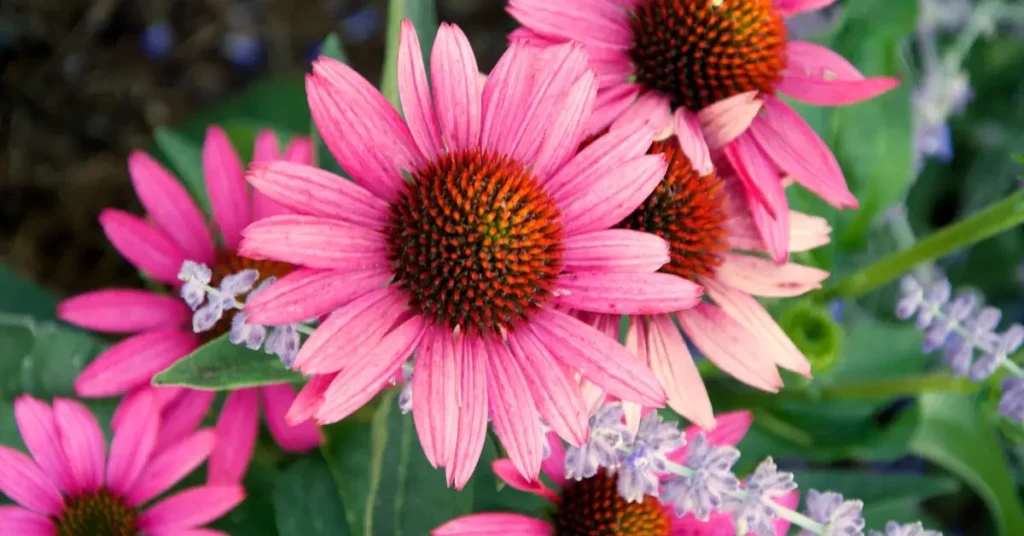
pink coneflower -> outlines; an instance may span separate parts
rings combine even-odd
[[[137,195],[148,214],[148,221],[116,209],[105,209],[99,219],[108,238],[125,258],[156,281],[177,287],[180,283],[177,275],[185,259],[210,265],[214,284],[245,267],[258,269],[261,277],[286,274],[292,267],[283,264],[255,261],[236,254],[242,228],[256,219],[283,213],[284,209],[258,191],[251,196],[244,180],[241,161],[221,127],[209,127],[203,149],[203,162],[208,194],[222,242],[217,246],[203,215],[179,181],[148,154],[138,151],[129,156],[128,166]],[[84,397],[105,397],[123,394],[149,384],[153,376],[205,343],[225,333],[232,323],[230,314],[210,330],[197,335],[192,332],[189,307],[177,296],[135,289],[104,289],[73,297],[59,304],[58,316],[65,321],[97,332],[133,334],[98,356],[75,381],[76,393]],[[313,422],[286,424],[284,416],[297,394],[289,384],[237,390],[228,395],[216,427],[222,439],[209,462],[210,476],[212,482],[236,482],[244,475],[257,437],[261,399],[268,427],[279,444],[288,451],[301,452],[317,447],[321,438]],[[171,427],[183,422],[195,426],[204,416],[215,396],[212,392],[177,389],[158,389],[158,398]],[[271,130],[259,133],[254,149],[254,161],[274,160],[278,156],[277,138]],[[295,138],[283,154],[285,161],[310,163],[312,146],[308,139]]]
[[[714,426],[711,402],[685,342],[676,324],[705,356],[723,370],[753,387],[775,392],[783,385],[776,365],[809,376],[809,363],[754,296],[777,298],[799,295],[820,286],[829,272],[793,263],[780,264],[752,253],[765,250],[737,179],[726,172],[716,173],[695,117],[687,112],[676,114],[675,136],[653,143],[650,152],[665,155],[670,164],[658,187],[639,208],[619,223],[617,227],[652,233],[664,238],[671,245],[671,261],[660,270],[704,286],[708,300],[686,310],[656,315],[632,315],[625,345],[651,367],[667,394],[667,404],[678,413],[703,426]],[[788,215],[791,251],[803,251],[828,243],[830,227],[823,219],[794,212]],[[613,338],[619,335],[619,315],[580,315]],[[625,402],[626,420],[634,431],[640,419],[640,405]],[[589,400],[600,400],[600,390],[587,383],[583,386]]]
[[[646,154],[654,131],[638,123],[616,128],[578,154],[597,88],[581,47],[572,44],[543,50],[512,44],[481,87],[474,54],[460,29],[446,24],[439,28],[431,58],[431,86],[427,81],[417,36],[408,20],[402,26],[398,66],[403,119],[373,86],[349,67],[324,57],[316,61],[307,82],[310,109],[327,146],[355,183],[308,166],[280,163],[257,166],[248,177],[257,189],[304,216],[277,216],[248,226],[241,247],[242,254],[305,266],[246,304],[253,323],[283,324],[314,316],[309,311],[338,307],[303,345],[294,366],[313,377],[289,413],[290,419],[335,422],[352,413],[381,390],[415,351],[412,397],[415,426],[429,462],[446,468],[449,483],[461,488],[471,475],[484,443],[488,415],[517,468],[528,478],[538,474],[541,458],[541,417],[568,442],[585,440],[587,414],[571,372],[579,372],[621,399],[658,406],[665,395],[652,373],[616,342],[555,307],[607,313],[653,313],[678,310],[696,304],[702,292],[697,285],[656,270],[668,260],[668,245],[655,235],[608,228],[630,213],[652,192],[666,171],[663,157]]]
[[[598,77],[600,118],[613,117],[643,93],[660,97],[666,108],[698,112],[711,147],[723,149],[746,187],[759,228],[773,257],[781,262],[788,258],[788,226],[783,219],[788,210],[780,179],[785,174],[838,208],[858,206],[831,151],[791,107],[775,96],[777,92],[813,105],[845,105],[869,99],[898,86],[898,80],[889,77],[867,78],[837,53],[813,43],[788,40],[785,17],[829,6],[832,0],[510,0],[508,10],[524,27],[514,33],[513,40],[523,38],[542,45],[572,41],[584,43]]]
[[[187,489],[154,504],[149,504],[201,464],[215,446],[214,432],[208,429],[196,431],[186,427],[173,443],[160,445],[157,440],[162,425],[159,406],[154,394],[149,389],[122,402],[120,409],[125,421],[114,433],[108,454],[102,430],[96,419],[86,407],[73,400],[55,398],[52,406],[26,395],[15,400],[15,419],[31,457],[7,446],[0,446],[0,491],[19,506],[0,506],[0,534],[26,536],[116,536],[188,534],[226,535],[222,532],[197,528],[224,515],[244,499],[244,491],[240,485],[208,485]]]
[[[664,504],[652,495],[645,496],[642,501],[628,502],[618,492],[616,473],[602,469],[588,477],[576,480],[567,478],[565,449],[557,437],[549,435],[550,454],[543,464],[543,471],[557,488],[552,490],[539,480],[525,481],[514,469],[508,460],[496,460],[492,465],[495,474],[513,488],[534,494],[552,502],[555,506],[550,520],[546,521],[515,513],[475,513],[453,520],[432,531],[432,536],[489,536],[494,535],[541,536],[598,534],[624,536],[731,536],[737,533],[731,515],[721,512],[712,513],[707,521],[700,521],[692,514],[676,517],[671,504]],[[752,421],[749,411],[720,414],[717,428],[706,434],[707,443],[715,446],[736,445],[745,434]],[[778,499],[779,504],[793,509],[799,500],[799,493],[793,492]],[[790,522],[780,519],[775,521],[775,531],[778,536],[787,534]],[[673,460],[684,459],[690,446],[685,445],[668,456]],[[689,444],[701,431],[695,426],[686,431],[686,440]]]

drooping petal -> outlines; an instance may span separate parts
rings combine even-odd
[[[468,481],[474,470],[481,454],[486,436],[488,407],[487,376],[488,363],[483,342],[475,337],[461,337],[464,348],[460,355],[462,362],[460,367],[459,390],[460,398],[456,400],[457,433],[452,458],[446,462],[446,478],[449,485],[461,490]]]
[[[287,384],[266,386],[260,389],[262,397],[266,424],[272,436],[280,447],[286,451],[296,453],[303,453],[315,448],[321,443],[321,434],[314,422],[310,420],[294,425],[288,424],[285,417],[288,410],[296,399],[296,394],[292,386]]]
[[[744,187],[748,201],[747,207],[763,241],[776,262],[787,262],[789,255],[788,238],[789,234],[788,213],[788,204],[778,172],[758,146],[747,134],[739,137],[725,147],[724,152]]]
[[[703,133],[700,122],[696,115],[680,107],[674,114],[674,131],[682,150],[689,160],[693,168],[702,176],[706,175],[714,169],[709,149]]]
[[[135,483],[125,496],[126,500],[132,505],[137,506],[144,504],[163,493],[193,471],[206,460],[214,448],[216,435],[213,429],[202,429],[166,447],[149,461]]]
[[[213,241],[204,216],[183,186],[176,178],[148,154],[136,150],[128,157],[128,167],[133,186],[140,201],[151,219],[172,238],[190,260],[203,263],[213,262],[214,250]]]
[[[155,395],[151,389],[123,399],[121,410],[122,419],[112,438],[106,474],[105,488],[118,495],[124,495],[134,485],[140,474],[149,461],[155,448],[160,421],[159,408],[156,404]]]
[[[57,529],[50,518],[17,506],[0,506],[0,534],[8,534],[20,536],[57,536]]]
[[[531,480],[525,479],[513,463],[507,459],[500,459],[492,462],[492,469],[497,477],[514,489],[533,494],[546,499],[553,503],[559,502],[559,495],[549,488],[538,477]]]
[[[82,404],[70,399],[56,398],[53,402],[54,415],[64,452],[67,458],[73,492],[95,492],[103,483],[105,455],[105,440],[96,417]]]
[[[418,350],[412,380],[413,420],[425,455],[433,467],[445,466],[454,454],[458,419],[458,388],[461,375],[463,344],[456,342],[448,330],[428,330]]]
[[[244,310],[249,313],[248,322],[260,325],[281,325],[304,321],[319,317],[347,304],[368,292],[384,285],[392,275],[387,268],[370,267],[351,270],[322,270],[303,268],[286,275],[246,302]]]
[[[716,424],[709,397],[699,372],[686,344],[670,316],[663,315],[649,317],[645,332],[646,361],[654,372],[661,380],[667,394],[667,405],[681,415],[704,428],[711,428]],[[634,319],[635,324],[643,320]]]
[[[184,490],[150,507],[140,515],[137,521],[139,529],[147,533],[151,532],[168,531],[174,529],[188,529],[202,525],[220,517],[238,505],[245,498],[245,490],[239,485],[207,485]]]
[[[487,360],[487,387],[492,425],[506,452],[510,461],[525,479],[537,480],[542,459],[542,449],[543,433],[540,426],[540,416],[531,396],[531,388],[523,374],[522,367],[502,341],[489,343],[485,342],[481,345]]]
[[[727,253],[722,256],[723,262],[714,275],[717,280],[748,294],[766,297],[790,297],[797,296],[821,287],[820,283],[830,276],[828,272],[816,268],[793,263],[780,264],[764,258],[734,253]]]
[[[233,391],[228,395],[216,424],[217,443],[208,461],[208,482],[215,485],[240,483],[245,474],[253,454],[259,427],[259,399],[256,387]]]
[[[429,160],[434,160],[444,152],[440,134],[438,120],[426,75],[421,45],[412,22],[407,19],[402,21],[400,29],[398,60],[398,86],[401,105],[412,136],[423,155]]]
[[[240,255],[256,259],[271,259],[314,268],[335,268],[382,265],[386,263],[387,246],[384,236],[375,231],[334,220],[310,216],[292,215],[282,215],[260,220],[244,229],[244,237],[239,249]]]
[[[703,303],[694,308],[676,314],[684,331],[705,356],[717,366],[740,381],[759,389],[776,393],[782,386],[782,380],[771,357],[762,354],[760,350],[760,340],[714,305]]]
[[[198,345],[194,334],[176,329],[164,329],[145,332],[126,338],[103,352],[82,371],[75,381],[75,390],[78,395],[84,397],[102,397],[122,394],[135,388],[149,383],[152,377],[195,349]]]
[[[822,106],[832,106],[852,104],[873,98],[899,85],[899,80],[891,77],[880,77],[866,78],[851,64],[844,58],[828,48],[812,43],[800,41],[790,41],[787,46],[787,66],[777,90],[799,101]]]
[[[202,152],[203,168],[212,211],[226,248],[235,249],[239,243],[242,229],[252,221],[251,203],[243,175],[243,165],[224,130],[218,126],[210,126],[207,130]]]
[[[441,136],[448,151],[455,151],[473,148],[479,145],[482,118],[481,109],[481,91],[477,79],[479,71],[474,53],[470,44],[464,33],[456,26],[442,22],[437,31],[431,55],[431,79],[436,107],[437,118],[441,131]]]
[[[623,273],[654,272],[670,261],[668,242],[654,234],[625,229],[606,229],[572,236],[565,238],[562,258],[566,272],[619,272]]]
[[[521,536],[550,536],[554,535],[554,529],[546,522],[520,514],[510,513],[478,513],[457,518],[438,527],[431,532],[431,536],[508,536],[512,535]]]
[[[775,7],[785,16],[788,17],[805,12],[823,9],[833,4],[837,0],[774,0]]]
[[[0,491],[20,505],[34,512],[50,516],[56,516],[64,510],[64,502],[60,493],[54,486],[35,462],[23,453],[14,449],[0,445]]]
[[[117,209],[106,209],[101,212],[99,220],[106,236],[122,256],[135,266],[158,281],[174,285],[178,283],[177,275],[186,256],[184,252],[165,231],[153,227],[138,217]]]
[[[701,110],[698,115],[706,142],[711,149],[719,149],[732,141],[746,131],[762,107],[762,101],[758,96],[757,90],[738,94],[715,103]]]
[[[635,210],[654,190],[664,177],[667,170],[667,165],[662,155],[655,154],[637,158],[607,170],[586,187],[577,191],[575,196],[559,203],[563,214],[563,230],[568,236],[608,228],[618,223]]]
[[[14,400],[14,415],[21,437],[29,452],[52,485],[62,492],[69,492],[72,488],[69,472],[70,468],[62,446],[53,411],[49,405],[28,395],[21,395]]]
[[[692,307],[700,302],[703,291],[700,286],[680,277],[663,273],[568,272],[560,277],[554,302],[569,309],[608,314],[654,314],[672,312]]]
[[[213,402],[216,393],[211,391],[188,390],[177,398],[173,403],[165,407],[162,412],[162,421],[157,441],[157,445],[169,445],[190,434],[199,426]]]
[[[537,344],[538,340],[529,336],[523,337],[514,332],[508,335],[508,341],[511,352],[516,358],[525,377],[535,404],[541,416],[554,432],[571,444],[580,445],[586,441],[588,436],[588,413],[578,384],[564,370],[545,346]]]
[[[131,333],[164,327],[173,327],[185,323],[190,317],[190,312],[184,302],[178,297],[158,294],[148,291],[132,289],[103,289],[74,296],[60,303],[57,309],[58,318],[70,323],[89,330],[111,333]]]

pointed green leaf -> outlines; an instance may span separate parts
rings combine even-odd
[[[296,461],[281,474],[273,488],[272,495],[278,533],[282,536],[350,536],[351,532],[345,520],[343,507],[327,466],[319,456],[311,456]]]
[[[53,322],[38,322],[30,317],[0,313],[0,398],[11,399],[24,392],[43,397],[74,396],[74,380],[88,362],[105,348],[105,344],[93,335],[79,329]]]
[[[154,132],[154,138],[158,147],[170,163],[173,169],[205,214],[212,214],[206,190],[203,168],[201,147],[188,138],[172,130],[159,126]]]
[[[397,62],[401,22],[407,18],[412,22],[416,30],[427,64],[428,74],[430,53],[438,25],[436,6],[434,0],[390,0],[389,5],[385,51],[385,58],[382,73],[381,90],[383,94],[397,109],[401,110],[398,93],[397,78]]]
[[[178,386],[204,390],[230,390],[249,387],[303,381],[300,374],[285,367],[277,356],[260,351],[253,351],[243,346],[232,344],[228,339],[228,335],[224,334],[199,348],[154,377],[153,385]]]

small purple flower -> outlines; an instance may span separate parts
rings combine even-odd
[[[884,533],[876,531],[870,531],[868,536],[942,536],[941,532],[924,529],[922,524],[919,522],[904,524],[900,524],[894,521],[890,521],[886,524]]]
[[[663,503],[672,505],[677,516],[693,513],[696,518],[702,521],[707,521],[713,512],[720,509],[729,499],[727,495],[739,490],[739,481],[732,471],[732,467],[739,458],[740,452],[732,446],[716,446],[709,443],[703,434],[697,434],[690,443],[683,466],[693,471],[690,476],[675,475],[666,480],[662,494]]]
[[[862,536],[865,523],[862,513],[863,507],[862,501],[856,500],[845,500],[842,494],[830,491],[822,492],[811,489],[806,498],[806,514],[814,520],[825,526],[825,532],[820,536]],[[815,533],[805,530],[799,536],[811,536]]]
[[[632,437],[623,421],[624,414],[620,404],[603,406],[597,413],[590,418],[590,439],[580,447],[571,446],[566,450],[565,467],[565,477],[571,479],[580,480],[594,476],[601,467],[617,467],[620,462],[620,453],[619,449],[632,442]]]
[[[731,496],[727,497],[727,502],[735,505],[734,517],[737,523],[745,523],[749,530],[759,536],[773,536],[775,532],[774,527],[774,521],[777,517],[775,510],[769,503],[773,499],[795,490],[797,486],[794,481],[792,473],[779,472],[774,462],[770,457],[761,462],[745,483],[743,488],[746,492],[746,497],[739,499]]]
[[[206,286],[209,285],[212,279],[212,272],[210,268],[204,264],[194,262],[194,261],[187,260],[183,262],[178,275],[178,279],[184,282],[180,292],[180,297],[184,300],[191,310],[195,311],[206,299]]]
[[[264,351],[271,354],[277,355],[286,367],[291,368],[298,353],[300,342],[299,334],[295,325],[284,325],[274,327],[266,341]]]
[[[1009,377],[1002,380],[1001,386],[1002,390],[1002,394],[999,402],[998,411],[1001,415],[1017,422],[1024,422],[1024,378],[1018,377]]]

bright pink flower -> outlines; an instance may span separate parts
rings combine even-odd
[[[239,485],[207,485],[188,489],[153,504],[149,504],[204,462],[214,448],[215,438],[213,430],[184,426],[171,443],[160,443],[162,423],[157,395],[149,388],[123,401],[118,410],[124,417],[124,424],[114,432],[108,454],[103,434],[96,419],[86,407],[73,400],[55,399],[52,406],[26,395],[15,400],[15,419],[31,457],[7,446],[0,446],[0,491],[15,502],[18,506],[0,506],[0,533],[23,536],[90,536],[112,534],[206,534],[212,536],[226,533],[198,528],[228,512],[244,499],[244,489]]]
[[[542,416],[568,442],[585,441],[588,417],[572,373],[578,371],[620,399],[659,406],[665,395],[652,373],[614,341],[555,306],[605,313],[660,313],[692,306],[701,298],[698,285],[655,271],[668,260],[668,244],[651,234],[607,229],[634,210],[666,173],[662,156],[646,154],[654,132],[636,123],[615,129],[579,153],[597,87],[580,46],[566,45],[543,50],[512,44],[481,87],[475,55],[461,30],[446,24],[439,28],[431,56],[431,80],[428,84],[417,35],[408,20],[402,26],[398,64],[403,119],[372,85],[349,67],[324,57],[316,61],[306,85],[313,117],[325,143],[354,183],[310,166],[281,163],[257,166],[247,177],[257,189],[303,216],[279,216],[255,223],[244,230],[241,251],[249,257],[273,259],[304,266],[246,305],[253,323],[289,323],[312,316],[309,312],[337,308],[304,344],[294,366],[313,377],[289,412],[289,418],[335,422],[354,412],[387,385],[413,351],[417,354],[412,381],[413,419],[429,462],[446,468],[449,483],[461,488],[471,475],[483,447],[488,414],[518,470],[530,479],[539,472]]]
[[[492,465],[495,474],[512,488],[535,494],[552,502],[555,506],[552,523],[515,513],[476,513],[455,519],[433,530],[431,536],[555,536],[555,523],[568,534],[592,533],[601,519],[621,520],[625,519],[644,520],[643,529],[635,528],[629,534],[648,536],[732,536],[737,532],[729,514],[719,512],[712,514],[708,522],[700,522],[691,513],[681,518],[674,516],[672,505],[663,505],[655,497],[647,496],[642,503],[628,503],[617,494],[614,476],[603,472],[581,481],[567,479],[565,475],[565,451],[563,445],[553,434],[548,434],[552,452],[543,465],[544,472],[557,487],[553,490],[538,479],[531,481],[524,480],[514,469],[509,460],[496,460]],[[734,412],[720,415],[716,429],[705,433],[710,445],[736,445],[745,434],[752,421],[750,412]],[[799,503],[799,493],[795,491],[780,498],[777,502],[792,509]],[[776,536],[787,535],[790,523],[779,518],[776,522]],[[670,455],[672,459],[683,460],[689,446],[685,446]],[[687,442],[701,431],[696,426],[686,430]],[[599,532],[610,535],[615,532]]]
[[[830,149],[792,108],[776,97],[776,92],[813,105],[846,105],[870,99],[897,86],[899,81],[888,77],[867,78],[837,53],[809,42],[788,41],[784,19],[795,14],[826,7],[835,0],[637,0],[510,0],[508,10],[523,26],[511,35],[513,41],[523,39],[541,46],[572,41],[585,44],[600,86],[597,109],[590,125],[595,130],[627,108],[641,94],[660,96],[663,107],[698,113],[711,147],[724,150],[754,203],[767,215],[756,222],[772,256],[781,263],[788,258],[786,214],[788,210],[780,179],[786,175],[838,208],[858,206]]]
[[[129,158],[128,164],[134,188],[149,217],[145,219],[114,209],[106,209],[99,218],[105,233],[120,253],[142,271],[159,281],[178,287],[177,273],[185,259],[211,265],[215,280],[249,266],[271,275],[291,268],[283,265],[255,262],[238,255],[236,249],[242,229],[252,221],[287,212],[280,205],[258,192],[251,194],[244,180],[242,164],[222,128],[209,127],[203,149],[203,162],[208,194],[224,247],[217,249],[205,217],[177,179],[148,154],[136,151]],[[100,332],[132,334],[97,357],[75,380],[76,393],[83,397],[106,397],[124,394],[149,385],[153,376],[196,349],[200,344],[228,331],[231,317],[223,318],[215,329],[197,336],[191,331],[189,309],[179,297],[134,289],[105,289],[72,297],[58,305],[59,318],[84,328]],[[270,433],[284,449],[300,453],[319,446],[320,434],[312,421],[287,425],[284,416],[297,394],[289,384],[230,392],[217,424],[221,440],[209,463],[211,483],[232,483],[240,480],[246,469],[257,437],[261,399]],[[161,432],[166,440],[177,438],[177,426],[194,427],[202,420],[214,398],[214,393],[181,389],[159,389],[158,402],[168,423]],[[273,160],[279,156],[277,136],[270,130],[259,133],[254,149],[254,161]],[[282,155],[286,161],[310,163],[313,147],[307,138],[294,138]]]
[[[793,263],[778,264],[763,257],[746,253],[766,250],[754,224],[761,213],[751,211],[738,180],[727,169],[716,172],[694,116],[686,112],[676,113],[675,136],[655,143],[650,151],[666,155],[669,167],[659,186],[635,212],[624,219],[618,227],[656,234],[670,243],[672,260],[660,270],[687,279],[704,287],[708,300],[692,308],[655,315],[631,315],[625,345],[653,370],[667,393],[667,405],[696,424],[708,427],[715,425],[711,403],[696,366],[676,323],[700,351],[721,369],[753,387],[774,392],[783,386],[777,366],[810,376],[810,364],[754,296],[774,298],[796,296],[819,287],[829,272]],[[789,211],[784,216],[790,238],[788,244],[792,251],[804,251],[828,243],[830,229],[825,219]],[[579,316],[615,339],[619,333],[619,315],[583,314]],[[627,424],[634,432],[640,421],[641,405],[624,401]],[[583,388],[589,404],[603,400],[602,390],[585,381]]]

